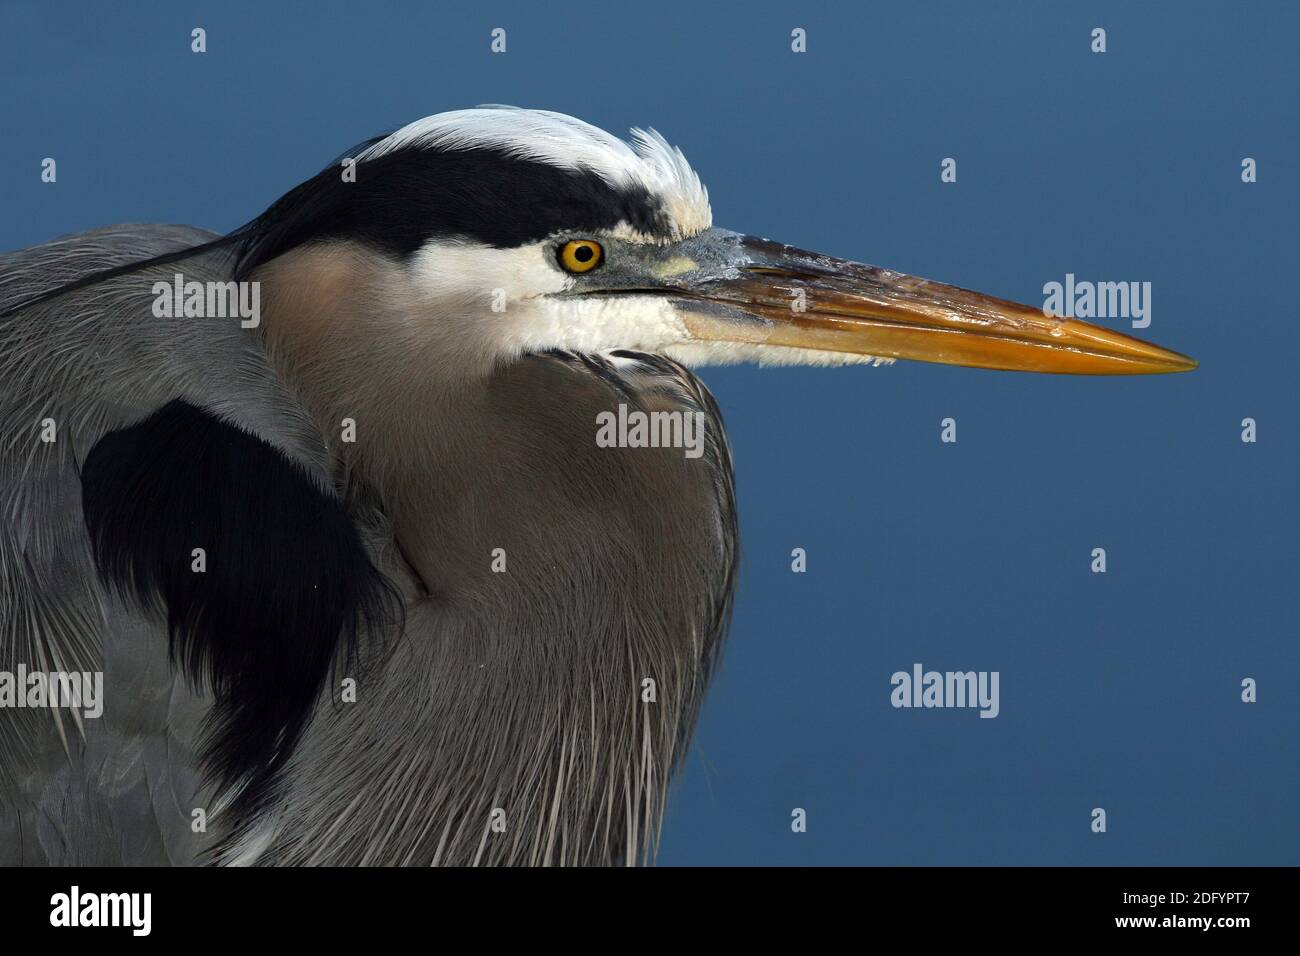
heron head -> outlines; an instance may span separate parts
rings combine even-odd
[[[998,369],[1088,374],[1132,374],[1189,370],[1197,365],[1192,359],[1114,331],[964,289],[808,251],[714,227],[707,192],[683,155],[653,131],[633,130],[630,143],[559,113],[496,107],[436,114],[376,140],[284,197],[254,223],[241,254],[241,274],[278,259],[334,274],[335,289],[365,295],[370,318],[394,304],[384,329],[417,348],[423,337],[452,341],[466,368],[548,350],[595,352],[623,349],[662,354],[692,365],[755,361],[766,364],[842,364],[906,359]]]

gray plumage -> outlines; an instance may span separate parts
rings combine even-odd
[[[257,333],[234,322],[154,318],[149,288],[177,271],[169,264],[86,288],[24,311],[0,324],[0,419],[5,422],[0,538],[0,667],[105,671],[104,717],[73,724],[66,711],[0,709],[0,849],[6,863],[186,863],[204,860],[351,864],[586,863],[642,860],[655,843],[669,776],[683,752],[718,647],[733,578],[735,530],[729,461],[713,402],[697,380],[674,362],[646,357],[625,380],[651,404],[702,409],[709,416],[707,469],[691,468],[678,449],[599,449],[593,441],[595,415],[622,398],[574,355],[533,356],[501,369],[450,407],[423,406],[417,428],[431,451],[422,479],[400,489],[402,520],[430,528],[400,553],[380,494],[348,482],[321,435],[269,365]],[[168,665],[163,625],[110,593],[94,571],[80,512],[77,472],[82,455],[108,430],[132,423],[179,395],[271,443],[341,494],[366,532],[375,563],[399,584],[406,604],[405,633],[368,643],[355,704],[340,704],[340,687],[330,686],[294,756],[282,798],[253,831],[227,843],[215,792],[200,784],[196,735],[209,701]],[[79,275],[206,241],[212,234],[177,227],[129,226],[98,230],[0,257],[0,311]],[[228,278],[226,257],[214,253],[183,263],[187,279]],[[190,831],[195,808],[212,816],[206,834]],[[492,549],[505,549],[508,573],[490,571]],[[57,422],[57,442],[39,442],[40,422]],[[657,703],[641,702],[645,678],[657,682]],[[496,808],[504,811],[505,833],[489,830]]]

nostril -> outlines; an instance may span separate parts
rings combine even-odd
[[[796,279],[808,281],[818,278],[817,273],[783,267],[761,266],[745,266],[744,271],[748,273],[777,277]]]

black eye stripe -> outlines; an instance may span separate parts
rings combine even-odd
[[[497,248],[515,248],[563,232],[608,230],[625,223],[636,231],[668,237],[672,225],[659,200],[642,186],[613,186],[592,170],[562,168],[514,156],[505,149],[483,146],[459,148],[409,147],[359,164],[356,182],[344,182],[334,164],[283,196],[253,222],[242,228],[236,272],[240,276],[295,247],[311,241],[339,238],[366,243],[400,258],[412,254],[431,238],[446,236],[468,237]]]

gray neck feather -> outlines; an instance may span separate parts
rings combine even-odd
[[[388,394],[349,395],[325,384],[329,361],[309,366],[276,349],[276,316],[266,326],[282,373],[314,413],[327,440],[338,431],[336,416],[356,407],[357,441],[334,448],[351,482],[354,511],[376,541],[376,558],[406,595],[405,632],[371,654],[357,674],[356,703],[323,701],[296,753],[280,806],[240,845],[261,863],[406,864],[577,864],[641,862],[654,854],[670,776],[683,756],[725,627],[734,572],[735,532],[730,463],[715,407],[700,382],[670,362],[627,378],[633,399],[652,408],[699,408],[708,414],[706,455],[688,460],[680,449],[598,448],[595,415],[628,399],[577,363],[550,356],[527,356],[453,392],[419,386],[428,369],[395,362],[386,374]],[[368,420],[377,407],[402,418],[397,448],[392,425]]]

